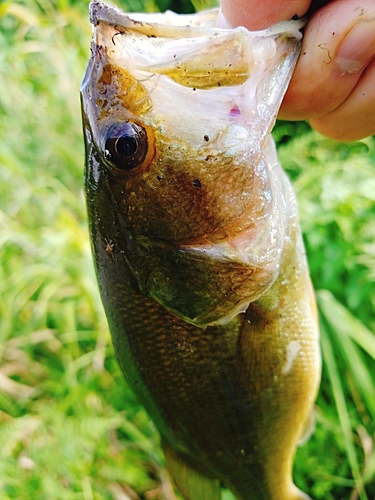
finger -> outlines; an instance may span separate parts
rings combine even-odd
[[[295,16],[301,17],[305,14],[311,3],[311,0],[262,0],[261,2],[258,0],[221,0],[221,9],[229,25],[233,27],[240,26],[244,26],[251,30],[260,30],[268,27],[282,20],[288,20]]]
[[[330,113],[319,118],[310,120],[312,127],[324,135],[337,140],[344,141],[351,141],[360,139],[366,137],[375,133],[375,61],[374,59],[363,73],[355,88],[345,101],[340,106]]]
[[[371,0],[334,0],[315,13],[306,27],[301,54],[292,79],[284,99],[279,117],[283,119],[296,120],[315,118],[330,113],[344,102],[357,84],[363,72],[367,65],[375,55],[375,2]]]

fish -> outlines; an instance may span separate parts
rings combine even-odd
[[[316,307],[299,224],[297,204],[290,181],[280,166],[271,132],[300,51],[302,20],[290,20],[260,31],[218,26],[218,8],[193,14],[157,13],[126,13],[98,0],[89,4],[93,34],[90,57],[81,88],[82,114],[86,156],[85,189],[91,242],[98,283],[118,361],[128,383],[160,432],[167,467],[176,485],[186,500],[220,500],[222,487],[228,488],[238,500],[300,500],[310,498],[293,484],[292,471],[296,447],[311,426],[311,417],[320,379],[321,366]]]

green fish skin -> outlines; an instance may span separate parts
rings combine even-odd
[[[128,382],[161,433],[168,469],[187,500],[220,500],[220,483],[230,489],[239,500],[305,500],[309,498],[293,485],[292,468],[296,447],[310,418],[320,379],[320,360],[316,309],[301,237],[295,198],[288,180],[279,165],[270,131],[299,53],[300,25],[290,22],[253,35],[243,28],[232,30],[216,29],[217,10],[185,17],[174,15],[125,14],[100,2],[91,3],[91,18],[94,28],[91,56],[81,90],[86,156],[85,184],[91,241],[98,281],[118,361]]]

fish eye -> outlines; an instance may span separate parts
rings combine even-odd
[[[121,124],[117,124],[111,127],[108,131],[105,143],[104,152],[105,158],[118,169],[124,172],[132,172],[142,165],[147,155],[148,147],[147,135],[145,129],[136,123],[130,121]]]

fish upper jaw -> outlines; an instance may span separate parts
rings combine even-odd
[[[222,29],[214,27],[218,16],[218,9],[192,15],[182,16],[171,13],[161,14],[124,14],[117,9],[97,1],[91,3],[91,19],[93,26],[92,58],[97,74],[92,73],[90,85],[93,96],[98,91],[95,80],[100,83],[100,67],[108,64],[116,71],[120,68],[126,71],[128,83],[120,89],[123,111],[117,112],[101,109],[102,105],[97,103],[96,118],[102,121],[105,116],[137,117],[145,122],[160,125],[169,137],[175,131],[183,130],[183,134],[193,147],[201,142],[201,130],[210,137],[225,127],[230,120],[248,131],[248,139],[258,143],[264,140],[270,132],[298,54],[300,23],[291,21],[260,32],[250,32],[244,28]],[[150,105],[140,105],[139,101],[148,101]],[[139,85],[143,85],[143,92],[139,92]],[[85,77],[85,89],[89,81]],[[129,98],[122,99],[125,92]],[[99,99],[101,103],[109,99]]]

